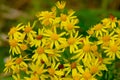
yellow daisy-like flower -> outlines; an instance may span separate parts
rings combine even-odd
[[[35,39],[31,40],[30,45],[33,46],[37,47],[41,45],[41,44],[45,44],[46,42],[46,40],[43,34],[44,34],[44,28],[42,29],[38,29],[38,33],[35,37]]]
[[[116,27],[117,19],[117,18],[112,15],[110,15],[110,18],[106,18],[102,20],[103,24],[108,28],[112,28],[112,29]]]
[[[55,47],[55,48],[59,49],[59,46],[64,43],[66,42],[66,38],[61,37],[65,35],[65,32],[62,32],[59,34],[58,35],[56,29],[53,30],[55,31],[47,30],[46,31],[44,34],[44,36],[46,36],[49,43],[50,41],[50,47],[51,49]]]
[[[50,25],[53,21],[56,15],[57,14],[55,14],[52,12],[47,11],[43,11],[41,12],[36,15],[39,19],[41,22],[42,20],[42,24],[46,26]]]
[[[91,46],[93,43],[89,41],[89,37],[88,36],[84,39],[83,40],[83,45],[81,49],[79,49],[76,51],[74,52],[76,53],[75,56],[74,56],[70,59],[77,59],[78,63],[81,59],[85,59],[85,61],[90,60],[91,60],[94,54],[93,53],[91,49]]]
[[[49,74],[50,79],[53,80],[60,80],[58,79],[64,75],[64,73],[62,70],[58,70],[58,67],[60,63],[57,63],[57,65],[54,61],[53,64],[52,62],[50,67],[48,67],[47,71]]]
[[[10,39],[9,42],[10,48],[9,52],[13,54],[13,55],[16,54],[20,54],[21,52],[19,45],[21,44],[19,43],[23,41],[15,39]]]
[[[39,76],[37,77],[41,80],[44,80],[49,77],[45,74],[47,71],[47,69],[44,69],[45,65],[44,64],[40,64],[34,63],[36,64],[33,63],[29,65],[29,66],[31,70],[29,72],[31,75],[32,78],[32,75],[37,76]]]
[[[102,76],[102,72],[100,71],[108,71],[107,67],[105,66],[107,65],[101,64],[101,61],[100,63],[99,58],[95,58],[97,59],[93,59],[90,61],[84,62],[83,60],[84,65],[88,67],[90,71],[91,74],[95,76],[95,75]]]
[[[70,10],[68,14],[64,14],[62,13],[61,12],[60,17],[57,17],[57,21],[61,22],[60,23],[60,29],[63,29],[65,23],[67,23],[67,21],[71,21],[73,19],[77,19],[77,16],[72,15],[76,12],[71,10]]]
[[[21,67],[28,67],[27,63],[24,62],[27,61],[31,61],[32,59],[27,58],[27,56],[22,57],[21,54],[17,59],[16,57],[14,63],[15,61],[15,65],[17,65]]]
[[[71,34],[77,32],[75,30],[76,28],[80,28],[80,27],[75,25],[78,23],[78,19],[71,19],[73,20],[69,20],[63,23],[64,27],[64,28],[67,32]]]
[[[80,80],[97,80],[91,73],[87,67],[85,70],[78,71],[80,72],[82,76]]]
[[[82,66],[77,62],[73,62],[71,63],[66,63],[65,62],[63,71],[66,72],[65,75],[66,76],[68,76],[71,72],[72,76],[75,76],[75,73],[82,69]]]
[[[24,33],[23,31],[23,37],[22,35],[23,39],[26,37],[30,39],[31,40],[33,40],[34,36],[35,38],[36,33],[33,29],[36,23],[36,20],[31,27],[30,23],[29,21],[27,25],[25,25],[25,27],[23,29]]]
[[[78,36],[78,32],[76,32],[75,35],[71,34],[67,41],[67,44],[70,49],[70,53],[74,53],[76,49],[77,51],[79,49],[78,46],[80,43],[81,45],[80,39],[81,41],[81,36]]]
[[[104,47],[102,48],[106,50],[104,52],[107,54],[105,55],[110,57],[108,58],[112,58],[114,61],[116,56],[118,58],[120,59],[120,44],[117,44],[115,40],[111,40],[108,47]]]
[[[98,37],[98,42],[96,43],[101,44],[102,44],[102,48],[104,46],[108,46],[110,40],[114,40],[118,39],[118,35],[114,33],[116,32],[114,31],[110,32],[106,32],[105,34],[102,35],[104,36]]]
[[[21,30],[25,27],[21,25],[23,24],[19,24],[15,27],[12,27],[9,32],[8,34],[9,38],[9,39],[13,39],[16,38],[17,39],[22,36],[22,33],[19,31]]]
[[[14,66],[14,61],[15,59],[10,57],[10,58],[7,59],[5,63],[5,69],[3,70],[6,74],[7,73],[11,72],[12,68],[13,64]]]
[[[94,32],[95,30],[95,35],[96,37],[103,36],[103,32],[104,33],[108,31],[104,28],[107,28],[102,24],[100,23],[96,25],[93,27]]]
[[[49,54],[48,52],[48,58],[50,62],[55,62],[58,61],[56,62],[60,61],[59,58],[60,58],[63,51],[64,50],[60,51],[62,50],[53,49],[48,50]]]
[[[60,10],[64,9],[64,8],[66,4],[66,2],[64,1],[60,1],[62,2],[58,1],[56,4],[57,8],[62,9]]]
[[[39,64],[41,61],[42,60],[48,65],[49,60],[48,59],[47,53],[50,53],[48,51],[50,50],[46,49],[44,45],[38,47],[36,47],[38,48],[33,51],[35,52],[32,56],[33,62],[37,61]]]
[[[87,32],[89,35],[90,36],[94,34],[94,28],[89,28],[91,29],[87,30]]]

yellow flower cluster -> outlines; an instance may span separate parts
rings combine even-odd
[[[102,76],[102,72],[104,71],[108,71],[108,69],[106,65],[111,64],[113,64],[110,62],[116,59],[116,58],[120,58],[120,20],[117,20],[117,18],[113,16],[110,16],[110,18],[106,18],[102,20],[102,21],[91,28],[87,31],[88,35],[84,36],[79,31],[80,26],[77,26],[78,21],[77,16],[74,15],[75,11],[71,10],[66,10],[65,8],[66,2],[62,1],[60,2],[58,1],[55,6],[51,8],[51,11],[45,11],[39,12],[36,16],[38,17],[38,21],[33,21],[35,22],[31,25],[30,21],[27,25],[22,24],[18,24],[16,27],[12,27],[8,33],[9,39],[10,51],[9,49],[10,54],[10,58],[6,61],[4,72],[9,73],[7,72],[12,72],[12,77],[16,80],[97,80],[97,76]]]

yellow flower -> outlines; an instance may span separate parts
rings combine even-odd
[[[107,28],[102,24],[100,23],[96,25],[93,27],[94,32],[95,30],[95,35],[96,37],[101,36],[103,36],[103,32],[104,33],[108,31],[104,28]]]
[[[94,34],[94,29],[93,28],[89,28],[91,29],[87,30],[87,32],[90,36]]]
[[[11,58],[11,57],[7,59],[5,63],[5,65],[4,72],[7,73],[11,72],[12,68],[12,67],[14,64],[14,58]]]
[[[103,24],[108,28],[112,28],[112,29],[116,27],[117,19],[117,18],[112,15],[110,15],[110,18],[106,18],[102,20]]]
[[[84,65],[89,68],[91,74],[95,76],[98,75],[98,76],[102,76],[102,71],[108,71],[107,67],[105,66],[107,65],[105,65],[99,61],[99,58],[94,58],[90,61],[88,61],[84,62],[83,60]]]
[[[32,56],[33,62],[37,61],[37,63],[40,63],[42,59],[43,62],[44,61],[48,66],[49,64],[48,55],[47,54],[49,53],[49,49],[48,49],[44,47],[46,46],[42,45],[38,47],[36,47],[38,48],[33,51],[34,53]]]
[[[30,44],[33,48],[33,46],[37,47],[41,45],[41,44],[45,44],[46,42],[46,40],[43,34],[44,34],[44,28],[42,29],[38,29],[38,33],[35,37],[35,39],[31,40]]]
[[[75,73],[76,73],[83,68],[82,67],[78,62],[73,62],[71,63],[67,63],[63,64],[64,66],[63,72],[64,71],[65,73],[66,71],[65,76],[67,76],[71,73],[73,78],[74,75],[75,77]]]
[[[96,43],[101,44],[102,44],[102,48],[104,46],[108,46],[110,40],[116,40],[118,38],[118,34],[117,36],[114,31],[110,32],[106,32],[105,34],[102,35],[104,36],[98,37],[98,42]]]
[[[91,46],[93,43],[89,41],[89,37],[88,36],[84,39],[83,40],[83,44],[82,48],[75,51],[76,55],[75,53],[75,57],[74,55],[71,59],[77,59],[78,63],[81,59],[85,59],[85,61],[90,60],[92,59],[93,55],[93,53],[91,49]]]
[[[54,61],[52,64],[51,62],[51,66],[47,68],[48,73],[51,80],[60,80],[57,78],[59,78],[64,75],[64,72],[62,70],[58,70],[58,67],[60,63],[57,63],[57,65]]]
[[[81,70],[80,72],[82,76],[81,79],[82,80],[98,80],[95,78],[94,77],[90,72],[88,68],[84,69],[86,70]]]
[[[71,11],[73,10],[69,11],[69,12],[70,13],[66,14],[61,13],[60,16],[61,17],[56,17],[57,19],[57,21],[61,22],[60,25],[60,29],[63,29],[65,23],[68,23],[66,22],[73,20],[71,19],[76,19],[76,24],[77,22],[77,16],[74,16],[75,11]]]
[[[116,56],[118,58],[120,59],[120,44],[117,44],[115,40],[111,40],[109,44],[109,46],[105,47],[102,48],[106,50],[103,51],[107,54],[105,55],[110,57],[108,58],[112,58],[114,61]]]
[[[9,42],[10,48],[9,52],[13,54],[13,55],[16,54],[20,54],[21,52],[19,45],[21,44],[19,43],[23,41],[15,39],[10,39]]]
[[[28,67],[27,63],[24,61],[31,61],[32,59],[27,58],[27,56],[22,57],[21,55],[18,57],[16,57],[14,63],[15,61],[15,65],[18,65],[20,67]]]
[[[78,36],[78,32],[76,32],[75,35],[71,34],[67,41],[67,45],[68,45],[70,49],[70,53],[74,53],[76,49],[77,51],[78,49],[78,45],[81,44],[80,39],[81,41],[81,36]]]
[[[50,25],[53,21],[56,15],[57,14],[55,14],[52,12],[47,11],[43,11],[41,12],[36,15],[39,19],[41,22],[42,20],[42,24],[46,26]]]
[[[53,62],[60,61],[59,58],[60,58],[63,51],[55,49],[52,49],[48,50],[48,58],[50,62]]]
[[[64,9],[64,8],[66,4],[66,2],[64,1],[60,1],[62,2],[58,1],[56,4],[57,8],[62,9],[60,10]]]
[[[31,75],[37,76],[39,76],[40,80],[44,80],[49,77],[45,74],[47,71],[47,69],[44,69],[45,66],[46,65],[42,64],[33,63],[29,65],[30,69],[30,71],[29,71]],[[32,77],[33,76],[31,76],[31,77]]]
[[[11,39],[17,39],[21,37],[22,35],[23,34],[19,31],[22,30],[24,26],[21,25],[23,24],[19,24],[15,27],[12,27],[9,32],[8,35],[10,40]]]
[[[71,34],[77,32],[75,30],[76,28],[80,28],[80,27],[75,25],[78,23],[78,19],[71,19],[73,20],[69,20],[63,23],[64,28],[67,32]]]
[[[25,36],[26,37],[30,39],[31,40],[33,40],[34,36],[35,38],[36,33],[33,29],[36,23],[36,21],[35,21],[32,26],[32,28],[29,21],[27,25],[25,25],[24,29],[23,27],[23,31],[24,31],[22,36],[24,40]]]
[[[59,49],[59,46],[65,42],[66,42],[66,38],[61,37],[65,35],[65,32],[62,32],[59,34],[58,35],[56,29],[53,30],[55,31],[47,30],[46,31],[44,34],[44,36],[46,36],[49,43],[50,41],[50,47],[51,49],[55,47],[55,48]]]

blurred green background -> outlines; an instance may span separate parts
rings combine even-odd
[[[5,58],[9,56],[9,46],[7,36],[7,34],[9,30],[12,26],[16,26],[17,24],[22,22],[23,23],[27,23],[29,21],[33,21],[35,19],[35,15],[38,11],[49,10],[50,10],[50,6],[51,7],[59,0],[0,0],[0,62],[0,80],[13,80],[8,76],[10,75],[4,75],[3,71],[2,73],[4,66],[4,62]],[[81,22],[77,25],[81,26],[83,32],[93,25],[97,24],[102,19],[106,17],[110,17],[108,16],[111,15],[111,14],[115,16],[119,19],[120,19],[120,0],[66,0],[67,3],[66,6],[69,9],[77,10],[76,11],[75,15],[77,15],[80,21]],[[116,62],[115,68],[113,72],[114,80],[120,80],[119,75],[120,77],[120,63],[118,62]]]

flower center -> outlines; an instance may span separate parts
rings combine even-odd
[[[102,39],[104,42],[108,42],[110,40],[110,36],[106,35],[107,36],[103,36]]]
[[[89,80],[90,79],[92,75],[91,76],[90,72],[85,72],[83,73],[83,77],[85,80]]]
[[[69,38],[68,40],[68,44],[71,45],[75,43],[75,38]]]
[[[67,20],[67,16],[65,14],[61,14],[60,18],[62,22],[63,21],[66,21]]]
[[[45,19],[45,21],[44,19],[42,23],[46,26],[48,26],[50,23],[49,19]]]
[[[26,33],[28,33],[33,29],[29,26],[27,26],[24,31]]]
[[[44,53],[44,48],[42,47],[38,47],[37,49],[37,53],[40,54]]]
[[[54,68],[48,68],[48,72],[50,75],[54,75],[55,73],[55,72]]]
[[[10,35],[14,34],[17,30],[14,26],[13,28],[11,28],[9,33]]]
[[[40,40],[44,37],[42,35],[38,35],[36,38],[38,40]]]
[[[74,28],[73,24],[69,23],[67,25],[67,29],[70,30],[72,30]]]
[[[98,72],[98,67],[96,66],[92,66],[90,69],[92,74],[93,72],[93,74],[97,72]]]
[[[76,67],[76,62],[72,62],[74,63],[71,63],[71,69],[77,68]]]
[[[58,40],[59,37],[58,34],[55,33],[51,35],[51,39],[54,40]]]
[[[57,67],[60,69],[64,69],[64,65],[62,64],[61,64]]]
[[[23,49],[23,51],[27,49],[27,45],[25,44],[21,44],[20,47],[22,51]]]
[[[96,31],[101,30],[102,26],[102,24],[97,24],[94,28]]]
[[[83,46],[83,51],[88,52],[90,52],[90,46],[91,48],[90,44],[87,44]]]
[[[23,58],[17,58],[15,61],[16,64],[20,64],[23,60]]]
[[[10,40],[9,44],[11,45],[9,46],[16,47],[17,46],[17,42],[14,38],[13,40]]]
[[[113,44],[110,48],[111,51],[113,52],[117,52],[118,48],[118,46],[114,45]]]

